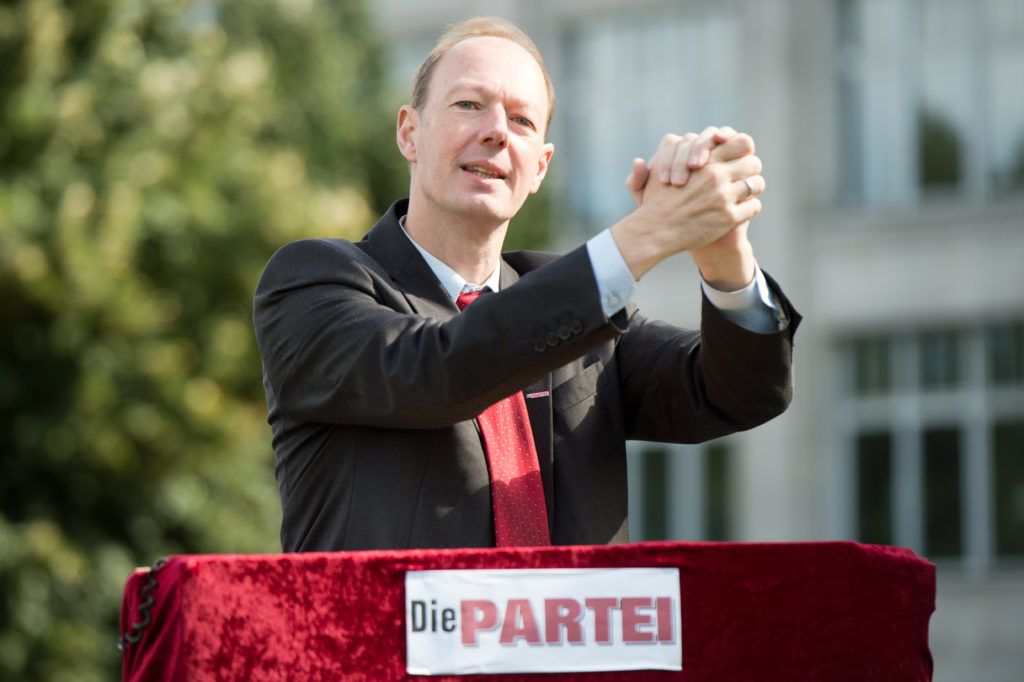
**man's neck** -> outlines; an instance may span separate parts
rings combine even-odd
[[[410,199],[409,208],[404,224],[407,232],[420,246],[453,269],[469,283],[482,284],[499,266],[502,246],[508,225],[507,221],[492,226],[460,215],[435,215],[431,212],[420,208],[423,204]]]

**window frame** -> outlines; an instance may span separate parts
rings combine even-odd
[[[938,428],[955,428],[960,434],[959,449],[961,556],[934,558],[940,564],[959,566],[969,573],[984,574],[995,566],[1024,560],[1024,555],[998,556],[995,544],[996,524],[994,466],[994,429],[997,423],[1024,418],[1024,383],[1008,386],[990,382],[987,331],[997,324],[1020,324],[1017,319],[978,323],[958,330],[959,381],[955,386],[921,387],[920,340],[930,332],[949,330],[949,326],[933,325],[890,331],[890,364],[895,370],[894,382],[887,394],[858,395],[855,391],[855,342],[860,338],[885,336],[884,332],[865,332],[838,338],[838,358],[845,380],[836,404],[836,451],[840,453],[837,465],[841,490],[836,491],[840,530],[846,537],[858,538],[860,519],[858,505],[860,494],[856,443],[859,435],[887,431],[892,433],[891,536],[895,545],[910,547],[926,557],[924,432]]]

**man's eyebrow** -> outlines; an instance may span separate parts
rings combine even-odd
[[[496,89],[485,82],[459,79],[453,82],[445,91],[445,97],[451,97],[460,91],[468,90],[490,96],[496,95]],[[540,109],[540,105],[527,100],[513,97],[509,100],[516,106],[528,109],[532,107]]]

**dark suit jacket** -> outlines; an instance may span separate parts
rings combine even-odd
[[[405,201],[394,204],[360,243],[334,239],[304,240],[285,245],[272,257],[260,279],[254,301],[254,326],[261,355],[283,512],[281,536],[284,551],[427,547],[494,546],[487,464],[474,417],[511,392],[525,389],[555,544],[601,544],[628,541],[625,440],[698,442],[758,425],[783,411],[791,398],[791,343],[799,317],[772,282],[790,320],[785,331],[759,335],[732,324],[705,300],[700,332],[645,319],[632,305],[609,320],[603,311],[585,246],[564,256],[527,252],[503,255],[500,292],[483,297],[461,314],[398,224]]]

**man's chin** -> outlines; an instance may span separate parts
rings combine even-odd
[[[512,219],[518,211],[518,208],[514,208],[506,201],[496,201],[491,197],[477,197],[464,203],[461,207],[460,213],[465,217],[489,223],[505,223]]]

